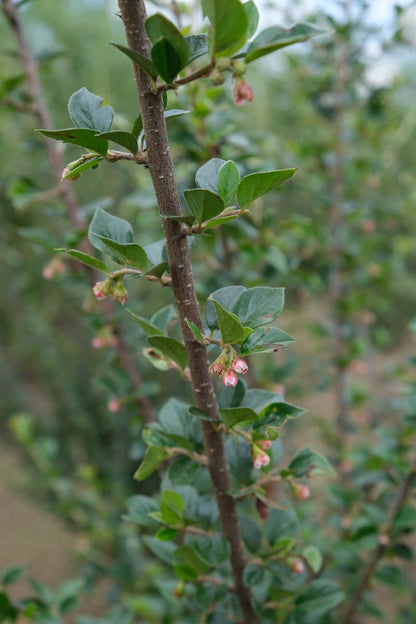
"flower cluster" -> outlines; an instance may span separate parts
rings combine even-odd
[[[127,301],[128,297],[128,293],[124,285],[123,281],[119,278],[115,279],[111,278],[107,278],[106,280],[94,284],[93,289],[94,296],[99,300],[102,300],[109,296],[113,299],[120,302],[123,305]]]
[[[253,459],[253,465],[255,469],[260,469],[270,464],[270,455],[266,452],[270,450],[272,445],[272,441],[266,438],[266,439],[257,440],[251,444],[251,451]]]
[[[209,369],[210,374],[216,375],[222,377],[223,384],[227,387],[234,387],[238,384],[238,379],[237,375],[243,375],[247,373],[248,369],[248,365],[246,361],[240,358],[233,348],[229,345],[225,345],[220,355],[211,365]]]
[[[233,91],[234,101],[237,106],[243,105],[246,101],[250,104],[253,100],[254,96],[252,87],[246,82],[244,78],[238,78],[235,82]]]

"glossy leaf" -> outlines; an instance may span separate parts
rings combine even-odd
[[[197,326],[191,321],[187,318],[185,318],[185,321],[190,330],[194,336],[200,344],[205,345],[205,341],[203,335]]]
[[[281,401],[275,401],[264,407],[261,411],[261,419],[258,424],[260,426],[268,425],[273,426],[282,426],[290,419],[297,418],[305,414],[305,410],[295,405]]]
[[[122,263],[136,268],[144,272],[148,265],[148,260],[144,248],[135,243],[120,243],[105,237],[100,236],[98,237],[104,246],[104,251],[113,255]]]
[[[84,161],[80,165],[72,167],[71,170],[61,179],[65,180],[79,176],[85,171],[92,168],[93,169],[97,168],[99,163],[103,160],[102,156],[97,155]]]
[[[96,131],[94,130],[77,128],[67,128],[69,129],[53,130],[36,129],[36,131],[47,137],[67,143],[74,144],[87,149],[90,151],[95,152],[104,156],[108,150],[108,140],[96,136]]]
[[[149,344],[160,351],[170,359],[172,360],[183,370],[187,363],[187,356],[183,344],[172,338],[164,336],[153,336],[148,338]]]
[[[219,329],[217,317],[214,302],[214,300],[221,304],[226,310],[232,310],[234,304],[242,292],[246,290],[244,286],[237,285],[235,286],[226,286],[211,293],[206,305],[205,314],[206,321],[210,329]]]
[[[253,0],[249,0],[243,4],[244,8],[246,12],[248,23],[248,30],[247,34],[248,38],[252,37],[256,31],[258,26],[259,20],[259,12]]]
[[[241,324],[237,316],[223,308],[216,300],[214,303],[223,344],[232,344],[230,343],[240,344],[245,338],[245,333],[244,328]]]
[[[292,168],[290,169],[280,170],[256,173],[245,176],[240,182],[237,193],[238,201],[241,208],[245,208],[256,199],[266,193],[276,188],[293,176],[297,169]]]
[[[335,472],[330,465],[327,459],[321,454],[311,450],[310,448],[306,448],[298,453],[289,465],[289,470],[297,477],[311,477],[329,474],[334,476]]]
[[[240,175],[237,167],[232,161],[228,161],[222,165],[218,173],[218,191],[226,206],[230,205],[233,201],[237,192],[240,180]]]
[[[125,309],[130,315],[139,325],[142,329],[148,336],[163,335],[163,332],[156,326],[146,319],[138,315],[128,308]]]
[[[181,109],[169,109],[164,111],[164,117],[166,120],[172,118],[179,117],[185,115],[190,114],[190,111],[185,110]]]
[[[229,215],[231,216],[226,216],[215,218],[209,220],[204,223],[204,230],[210,229],[237,219],[240,215]]]
[[[68,104],[69,113],[72,120],[77,127],[91,129],[97,132],[106,132],[110,129],[114,116],[114,111],[111,106],[102,106],[103,98],[91,93],[86,87],[82,87],[70,97]]]
[[[146,20],[145,26],[147,33],[152,43],[155,44],[164,38],[175,51],[180,60],[180,70],[187,64],[190,54],[190,49],[187,42],[178,29],[167,17],[157,12]]]
[[[209,18],[211,26],[208,36],[208,42],[212,58],[217,55],[224,56],[231,55],[242,47],[247,39],[248,21],[247,15],[243,6],[239,0],[202,0],[203,15]]]
[[[306,23],[299,23],[292,28],[287,30],[280,26],[272,26],[266,29],[262,32],[252,41],[248,47],[245,58],[248,64],[256,59],[282,48],[300,42],[305,41],[315,36],[325,34],[325,31]]]
[[[154,65],[151,60],[145,57],[133,50],[125,46],[112,42],[109,43],[118,49],[123,53],[128,56],[131,60],[143,69],[151,78],[155,80],[158,74],[156,69]]]
[[[172,45],[167,40],[163,38],[153,45],[151,52],[153,62],[159,74],[164,81],[169,84],[172,83],[179,72],[181,68],[181,61],[180,57]]]
[[[55,249],[59,252],[63,252],[69,255],[79,261],[85,265],[96,269],[105,273],[108,271],[107,266],[100,260],[83,252],[77,250],[71,249],[67,249],[61,248],[63,249]]]
[[[143,460],[136,472],[135,471],[134,477],[137,481],[141,481],[145,479],[149,476],[158,468],[160,464],[164,462],[168,455],[167,451],[162,447],[149,446],[147,449]]]
[[[201,188],[197,189],[184,190],[184,196],[191,212],[195,217],[198,223],[200,224],[205,221],[215,217],[221,213],[225,207],[222,199],[212,192],[205,189]]]
[[[317,579],[309,583],[307,587],[296,597],[295,602],[298,608],[305,614],[314,613],[315,616],[318,613],[324,613],[335,607],[343,601],[344,595],[337,584],[331,581],[324,579]]]
[[[160,509],[163,521],[168,524],[175,525],[180,523],[181,521],[184,509],[184,502],[181,496],[177,492],[169,490],[164,490],[162,493],[161,500]]]
[[[241,346],[241,355],[244,355],[266,353],[272,352],[281,348],[290,346],[295,340],[293,337],[276,327],[259,327],[252,332],[246,339]]]
[[[242,426],[246,426],[254,422],[259,418],[255,411],[250,408],[244,407],[236,407],[234,408],[220,408],[219,410],[223,421],[227,427],[231,428],[238,424],[238,425]]]
[[[124,147],[134,155],[136,155],[138,150],[137,138],[132,134],[127,132],[117,131],[112,131],[110,132],[102,133],[96,136],[107,139],[115,143]]]

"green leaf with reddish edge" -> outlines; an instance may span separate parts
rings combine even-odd
[[[74,144],[105,156],[108,150],[108,140],[96,136],[96,130],[81,128],[66,128],[68,129],[54,130],[37,129],[35,131],[40,133],[46,137],[61,141],[67,143]]]
[[[66,253],[85,265],[96,269],[105,273],[109,272],[107,266],[100,260],[83,252],[77,250],[71,249],[59,248],[54,251]]]
[[[184,501],[180,494],[174,491],[168,490],[163,490],[161,497],[160,509],[163,521],[167,524],[172,525],[176,525],[181,523],[184,510]]]
[[[211,26],[208,35],[208,43],[211,54],[211,57],[220,56],[229,56],[241,48],[247,39],[248,23],[247,13],[239,0],[202,0],[203,15],[209,18]]]
[[[144,458],[142,462],[137,470],[134,475],[134,479],[141,481],[145,479],[153,473],[159,466],[162,463],[167,459],[168,455],[167,451],[161,447],[154,447],[152,446],[147,448]]]
[[[164,38],[162,38],[153,45],[151,52],[153,62],[160,76],[166,83],[171,84],[181,69],[181,60],[179,55],[169,41]]]
[[[272,26],[262,31],[249,45],[245,57],[245,61],[249,63],[261,57],[284,47],[305,41],[315,36],[322,35],[326,32],[312,25],[305,23],[300,23],[289,29],[285,29],[280,26]]]
[[[220,197],[222,198],[226,206],[230,205],[233,201],[237,192],[240,180],[240,175],[237,167],[233,161],[229,160],[220,167],[218,174],[218,189]]]
[[[145,27],[148,35],[152,43],[154,44],[158,43],[161,39],[165,39],[172,47],[180,59],[180,69],[186,66],[187,63],[190,56],[190,50],[189,45],[176,26],[165,16],[159,13],[156,13],[148,18],[145,23]]]
[[[187,318],[185,318],[185,321],[188,327],[194,336],[198,341],[200,344],[205,345],[204,337],[198,327],[191,321]]]
[[[259,417],[257,413],[250,408],[246,407],[237,407],[233,408],[220,408],[219,411],[221,415],[223,421],[229,429],[237,425],[243,426],[247,426],[256,421]]]
[[[145,57],[133,50],[125,46],[118,44],[114,42],[108,42],[113,46],[129,57],[133,62],[139,66],[154,80],[158,77],[158,73],[154,65],[151,60]]]
[[[288,469],[297,477],[311,477],[329,474],[330,475],[335,475],[335,472],[325,457],[319,453],[313,451],[309,448],[305,448],[297,454],[290,464]]]
[[[259,327],[252,332],[245,340],[241,346],[241,355],[249,355],[254,354],[267,353],[275,351],[282,347],[282,348],[290,346],[295,340],[293,337],[276,327]]]
[[[182,370],[186,367],[187,362],[187,358],[184,345],[176,340],[172,338],[164,336],[153,336],[148,338],[148,343],[153,347],[160,351],[170,359],[174,361]]]
[[[162,331],[148,320],[138,315],[128,308],[124,308],[130,315],[139,325],[148,336],[163,335]]]
[[[136,155],[138,150],[138,146],[137,139],[134,135],[128,132],[118,131],[110,131],[96,135],[106,139],[124,147],[130,152],[134,155]]]
[[[255,288],[245,289],[232,304],[231,308],[226,307],[236,314],[243,325],[253,329],[269,324],[277,318],[283,309],[284,303],[284,288],[254,287]]]
[[[121,263],[137,268],[141,271],[145,271],[148,265],[147,255],[142,247],[135,243],[119,243],[103,236],[98,237],[102,241],[106,248],[105,250],[107,253],[111,252],[111,255],[115,255]]]
[[[290,178],[295,174],[296,170],[294,167],[289,169],[279,170],[249,174],[242,179],[239,184],[237,194],[238,201],[241,208],[245,208],[252,202],[264,194],[278,187],[284,182]]]
[[[245,335],[244,328],[235,314],[224,309],[218,302],[214,300],[215,307],[223,344],[230,344],[232,343],[239,344],[245,340]]]
[[[243,6],[246,12],[247,17],[248,21],[248,27],[247,38],[253,36],[257,29],[259,20],[259,13],[257,8],[253,0],[248,0],[250,1],[244,3]]]
[[[63,176],[62,180],[67,180],[74,177],[79,176],[85,171],[91,168],[95,169],[102,160],[105,159],[101,156],[98,155],[93,157],[86,160],[79,165],[74,167],[64,176]]]
[[[185,37],[185,39],[188,45],[190,53],[187,63],[187,65],[191,64],[195,60],[200,57],[208,53],[208,40],[207,35],[203,34],[197,35],[192,35]]]
[[[223,200],[212,192],[206,189],[197,188],[199,189],[184,190],[184,196],[191,212],[195,217],[198,223],[200,224],[205,221],[215,217],[223,211],[225,207]]]
[[[78,128],[86,128],[94,130],[97,132],[106,132],[110,129],[114,116],[114,111],[111,106],[102,106],[103,98],[90,92],[86,87],[83,87],[71,95],[68,104],[69,113],[72,120]]]

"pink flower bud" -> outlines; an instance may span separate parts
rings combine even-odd
[[[96,349],[99,349],[104,347],[104,341],[100,336],[96,336],[92,338],[91,343],[92,347]]]
[[[237,79],[235,83],[233,93],[235,104],[239,106],[245,103],[245,101],[249,102],[249,103],[253,101],[254,94],[252,89],[250,85],[246,83],[244,79]]]
[[[97,300],[101,300],[105,298],[106,297],[108,293],[106,291],[106,282],[97,282],[93,287],[93,293]]]
[[[386,534],[381,534],[379,537],[379,544],[384,546],[388,546],[390,542],[390,539],[388,535]]]
[[[272,441],[270,440],[261,440],[257,442],[258,446],[264,451],[269,451],[272,445]]]
[[[108,403],[107,405],[108,411],[112,413],[116,413],[120,411],[121,405],[120,401],[117,399],[111,399]]]
[[[302,485],[297,485],[295,489],[295,493],[297,498],[300,500],[305,500],[309,498],[311,494],[311,492],[308,486]]]
[[[222,381],[223,381],[224,386],[229,387],[234,387],[236,386],[238,382],[238,378],[237,377],[232,371],[228,371],[224,376]]]
[[[296,574],[302,574],[304,571],[305,567],[302,561],[298,559],[296,559],[296,560],[292,562],[291,567],[292,571]]]
[[[233,370],[238,374],[242,374],[242,375],[246,374],[248,370],[248,366],[246,361],[242,359],[236,359],[233,363]]]
[[[262,451],[261,451],[259,455],[259,456],[262,466],[266,466],[270,464],[270,456],[266,453]]]
[[[262,467],[262,463],[260,457],[255,457],[253,460],[253,464],[254,468],[259,469],[263,468]]]
[[[45,266],[42,272],[43,278],[47,280],[49,280],[53,278],[54,276],[54,272],[53,268],[49,265],[46,265],[48,266]]]
[[[344,517],[343,517],[341,521],[341,525],[342,529],[347,530],[351,527],[352,523],[352,521],[350,517],[346,516]]]

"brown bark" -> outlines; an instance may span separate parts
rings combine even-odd
[[[219,420],[214,387],[208,371],[209,364],[205,347],[196,341],[185,322],[186,317],[202,330],[199,308],[195,291],[186,234],[180,223],[166,219],[162,220],[172,281],[172,287],[179,315],[189,366],[196,406],[213,418]],[[135,64],[134,73],[146,140],[149,167],[161,215],[181,215],[180,203],[175,181],[163,111],[162,93],[155,93],[148,75]],[[230,477],[222,437],[213,424],[202,420],[202,429],[208,464],[218,506],[222,530],[231,547],[231,564],[235,585],[235,589],[240,605],[244,623],[255,624],[258,620],[250,602],[249,589],[243,585],[242,576],[246,561],[240,536],[235,501],[226,493],[230,488]],[[146,12],[143,0],[119,0],[119,6],[129,47],[150,58],[150,44],[145,29]]]

